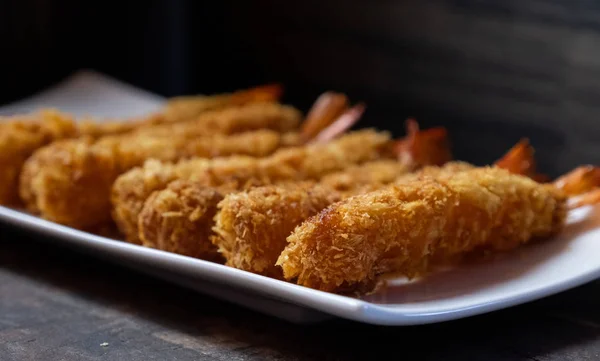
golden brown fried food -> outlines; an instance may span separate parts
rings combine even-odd
[[[460,161],[451,161],[442,166],[425,166],[411,173],[400,174],[394,181],[394,183],[402,183],[416,181],[425,178],[445,179],[448,177],[460,172],[472,170],[476,168],[473,164]]]
[[[265,184],[284,181],[318,179],[331,172],[359,163],[387,156],[387,147],[390,139],[388,133],[379,133],[368,129],[351,133],[329,143],[280,150],[268,157],[262,159],[239,157],[224,159],[215,159],[210,162],[200,159],[185,160],[173,165],[162,163],[149,163],[142,169],[134,169],[122,175],[114,184],[112,194],[113,216],[119,228],[130,242],[139,243],[137,221],[143,203],[152,192],[165,188],[169,182],[177,179],[193,181],[203,186],[217,187],[236,181],[241,186],[250,181],[256,181]]]
[[[170,122],[178,122],[183,120],[187,120],[207,111],[228,108],[234,106],[241,106],[252,103],[275,103],[279,101],[283,93],[283,87],[278,84],[269,84],[247,89],[239,90],[232,93],[227,93],[211,95],[192,95],[180,96],[169,99],[165,107],[159,114],[161,118],[157,121],[149,122],[152,124]]]
[[[222,261],[222,256],[217,252],[217,248],[210,242],[209,238],[212,233],[210,226],[217,211],[217,204],[224,198],[218,190],[207,187],[191,187],[183,181],[174,181],[163,191],[153,193],[148,200],[154,207],[145,209],[140,216],[140,236],[143,245],[149,247],[197,258],[214,261]],[[193,233],[193,237],[188,236]]]
[[[343,291],[371,283],[378,274],[397,272],[410,276],[420,273],[431,257],[446,258],[482,247],[505,250],[537,238],[550,236],[562,228],[565,217],[565,197],[551,185],[541,185],[529,179],[498,168],[479,168],[454,174],[443,180],[426,177],[419,181],[403,183],[374,192],[356,196],[334,204],[303,223],[288,238],[289,243],[276,263],[282,267],[286,280],[296,280],[298,284],[326,291]]]
[[[297,128],[301,114],[294,108],[266,102],[269,97],[240,97],[236,98],[231,95],[205,97],[201,102],[197,99],[194,108],[196,118],[188,121],[176,116],[168,106],[163,112],[147,116],[137,120],[117,121],[105,123],[93,121],[74,122],[73,118],[66,114],[50,109],[24,116],[0,119],[0,165],[3,171],[0,177],[0,204],[19,204],[17,185],[19,173],[26,159],[37,149],[54,141],[81,136],[96,138],[109,134],[120,134],[134,131],[155,136],[167,137],[193,137],[217,133],[230,134],[250,130],[265,128],[286,132]],[[208,110],[226,107],[227,104],[241,107],[218,111],[207,112]],[[243,107],[242,100],[254,100],[256,101]],[[287,137],[282,140],[287,142],[300,140]],[[113,142],[118,138],[108,137],[108,142]],[[131,137],[122,135],[127,140],[131,145]],[[189,110],[184,113],[193,115]],[[259,99],[265,99],[261,102],[255,102]],[[166,122],[170,124],[154,125]],[[202,110],[205,114],[198,116]],[[179,124],[171,124],[177,120]]]
[[[380,188],[396,179],[407,172],[406,166],[396,160],[383,160],[364,163],[326,176],[318,182],[286,182],[243,191],[247,186],[235,182],[226,184],[220,182],[218,192],[226,197],[219,206],[214,229],[218,236],[213,237],[213,242],[217,245],[230,266],[276,278],[282,278],[281,268],[275,268],[275,262],[286,244],[285,239],[295,227],[307,218],[334,202],[349,195]],[[172,242],[185,245],[194,243],[199,233],[207,235],[213,220],[202,216],[197,209],[184,207],[189,203],[206,205],[216,201],[205,193],[211,194],[216,189],[201,183],[177,181],[177,188],[195,189],[191,194],[198,198],[186,201],[185,195],[178,195],[176,200],[171,190],[157,192],[147,200],[139,217],[139,231],[142,238],[146,240],[145,244],[166,244],[173,248],[178,248]],[[440,168],[436,167],[427,168],[418,173],[439,176],[472,168],[472,166],[457,162]],[[177,204],[178,218],[172,218],[165,210],[164,201],[157,202],[156,198],[169,200],[169,205]],[[254,186],[273,180],[253,179]]]
[[[321,184],[327,186],[340,192],[353,192],[363,186],[368,185],[374,186],[387,184],[392,182],[399,177],[408,173],[412,170],[406,164],[394,159],[383,159],[352,166],[340,171],[326,175],[320,181]]]
[[[110,221],[110,191],[113,183],[120,174],[135,166],[142,164],[147,159],[152,158],[169,161],[195,156],[210,157],[242,153],[258,156],[262,156],[272,152],[279,146],[280,135],[275,132],[263,130],[230,136],[220,135],[195,139],[139,136],[119,137],[105,137],[98,141],[83,139],[61,141],[40,149],[26,162],[21,175],[20,194],[28,209],[32,212],[41,214],[43,218],[74,227],[84,229],[104,224]]]
[[[199,117],[192,122],[172,128],[168,126],[156,127],[157,124],[183,122],[194,118],[205,112],[232,107],[237,107],[257,102],[255,111],[268,111],[269,106],[278,106],[269,103],[278,102],[283,89],[278,85],[268,85],[221,95],[177,97],[169,100],[164,108],[158,112],[134,119],[105,121],[101,122],[93,119],[86,119],[75,123],[72,116],[53,109],[47,109],[31,114],[13,117],[0,117],[0,191],[0,205],[14,205],[19,203],[18,188],[18,177],[24,162],[35,150],[56,140],[81,136],[96,138],[109,135],[128,133],[132,131],[145,131],[157,134],[170,136],[175,133],[193,136],[222,130],[221,133],[231,133],[245,130],[262,128],[262,126],[251,123],[235,123],[235,116],[227,118],[224,114],[221,122],[215,123],[214,117],[209,116]],[[289,117],[280,123],[263,126],[285,131],[297,128],[300,113],[294,109],[287,108]],[[256,120],[250,116],[249,121]]]
[[[165,189],[170,182],[177,180],[189,180],[194,178],[194,174],[198,174],[212,165],[221,168],[228,166],[232,169],[238,169],[249,163],[253,162],[253,158],[240,156],[227,157],[229,158],[205,159],[198,158],[174,164],[170,163],[165,163],[155,160],[146,161],[142,167],[135,168],[118,177],[112,186],[111,199],[113,206],[112,214],[118,228],[125,235],[127,242],[141,244],[138,234],[138,217],[148,197],[155,191]]]
[[[246,154],[256,156],[263,156],[271,153],[280,146],[284,138],[277,132],[262,130],[233,136],[215,135],[211,137],[194,137],[200,134],[206,134],[222,132],[229,133],[254,128],[271,128],[286,130],[297,125],[299,113],[292,108],[276,104],[257,103],[241,107],[206,113],[195,120],[171,125],[156,125],[128,134],[103,137],[96,140],[90,138],[71,140],[49,146],[36,152],[26,163],[21,178],[20,193],[29,211],[38,212],[45,218],[78,228],[87,228],[107,221],[106,206],[109,202],[108,193],[112,182],[119,174],[152,158],[169,161],[192,157],[212,157],[235,154]],[[90,215],[84,216],[80,211],[85,208]],[[97,221],[91,222],[97,216]]]
[[[192,119],[174,124],[160,124],[151,126],[141,127],[135,130],[135,134],[147,136],[185,136],[189,138],[217,134],[232,134],[261,129],[269,129],[281,132],[289,132],[298,128],[301,118],[301,113],[293,107],[274,103],[253,103],[242,106],[210,111],[205,112]]]
[[[286,182],[249,189],[252,186],[261,186],[271,180],[252,179],[250,185],[236,182],[222,183],[216,188],[197,182],[175,181],[177,189],[187,189],[185,193],[176,193],[169,189],[156,192],[145,202],[138,219],[139,232],[144,244],[156,248],[156,244],[166,245],[160,250],[187,249],[199,239],[198,233],[206,236],[214,223],[212,219],[204,216],[200,210],[185,206],[189,204],[202,204],[205,209],[213,209],[218,201],[212,195],[214,191],[225,197],[219,206],[214,230],[219,236],[213,238],[213,243],[217,245],[230,266],[276,278],[282,278],[281,268],[275,268],[275,262],[286,245],[286,238],[296,226],[306,219],[332,203],[353,194],[378,189],[395,180],[407,170],[396,160],[386,161],[381,160],[367,163],[324,177],[320,182]],[[473,167],[457,162],[441,167],[426,168],[416,174],[441,177]],[[354,182],[345,182],[345,175],[351,176],[358,173],[358,169],[364,171],[378,171],[383,174],[363,175]],[[173,217],[166,209],[178,209],[178,217]],[[343,187],[334,188],[341,178]],[[193,255],[193,247],[188,254]]]
[[[230,194],[220,203],[213,229],[216,235],[212,237],[212,241],[227,260],[227,265],[240,269],[276,278],[282,278],[281,268],[275,267],[276,261],[286,244],[286,237],[304,220],[320,211],[327,206],[340,199],[339,195],[328,187],[297,184],[291,184],[286,186],[268,186],[255,188],[248,191]]]
[[[42,214],[44,218],[62,224],[75,226],[84,229],[104,225],[105,219],[99,211],[105,211],[107,192],[115,178],[119,173],[119,160],[112,148],[103,147],[89,148],[94,140],[88,139],[61,140],[38,150],[26,162],[21,173],[19,190],[21,198],[30,212]]]
[[[270,84],[247,89],[239,90],[232,93],[228,93],[209,95],[196,95],[180,96],[169,99],[161,110],[145,116],[124,120],[120,119],[99,121],[95,119],[84,119],[77,125],[79,134],[85,136],[90,136],[95,138],[103,136],[121,134],[136,130],[143,129],[153,125],[173,123],[191,120],[206,112],[247,105],[253,103],[274,103],[279,101],[284,90],[279,84]]]
[[[14,205],[19,203],[18,190],[18,179],[24,162],[35,150],[55,140],[74,136],[78,133],[73,119],[66,115],[54,110],[46,110],[24,116],[0,118],[0,205]]]
[[[176,180],[168,185],[166,189],[153,192],[142,205],[137,218],[137,228],[130,230],[137,233],[137,238],[130,235],[126,238],[129,242],[193,257],[204,258],[217,250],[210,242],[210,237],[213,233],[211,229],[214,223],[213,219],[218,205],[225,195],[242,190],[244,186],[234,182],[216,187],[209,187],[187,180]]]
[[[383,188],[388,183],[395,181],[405,181],[410,178],[405,174],[407,168],[398,168],[399,161],[382,161],[366,163],[325,177],[316,184],[300,185],[296,183],[284,186],[268,186],[242,192],[233,193],[226,196],[219,206],[214,230],[218,235],[213,240],[227,260],[226,264],[237,268],[272,277],[282,278],[281,267],[274,267],[277,259],[286,246],[286,238],[296,226],[317,212],[335,202],[348,196],[372,191]],[[418,179],[424,177],[447,177],[457,172],[473,169],[473,166],[459,162],[452,162],[442,167],[431,166],[416,172],[410,179]],[[359,178],[352,182],[346,182],[345,176],[357,175]],[[364,175],[370,170],[375,172],[372,176]],[[357,174],[360,168],[365,174]],[[400,170],[401,178],[395,171]],[[187,238],[193,238],[192,233]]]

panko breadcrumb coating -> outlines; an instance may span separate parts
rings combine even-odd
[[[197,117],[203,113],[231,107],[238,107],[254,103],[253,111],[268,111],[273,107],[279,107],[275,104],[279,99],[283,90],[277,85],[268,85],[254,88],[241,90],[231,93],[203,96],[176,97],[168,100],[163,109],[151,114],[131,119],[98,120],[88,118],[75,122],[74,117],[54,109],[46,109],[29,114],[10,117],[0,117],[0,191],[0,205],[18,205],[20,201],[18,193],[18,184],[19,174],[26,159],[38,149],[54,141],[82,136],[94,138],[127,133],[134,131],[145,131],[155,134],[170,136],[174,133],[185,134],[193,136],[222,129],[222,133],[231,133],[249,129],[263,128],[251,122],[256,120],[250,116],[248,123],[235,124],[231,116],[218,124],[214,124],[214,117]],[[295,129],[298,125],[301,113],[290,107],[285,107],[288,116],[282,122],[264,127],[284,131]],[[155,125],[167,123],[171,124],[179,122],[187,123],[170,129],[168,125],[159,127]],[[290,142],[290,136],[283,140]]]
[[[297,129],[300,123],[302,114],[296,109],[290,106],[269,102],[265,103],[253,103],[238,107],[232,107],[223,109],[208,111],[188,120],[175,123],[161,124],[136,128],[135,133],[139,135],[152,136],[183,137],[191,138],[216,134],[232,134],[261,129],[269,129],[281,132],[289,132]]]
[[[213,233],[212,228],[218,205],[225,195],[243,187],[235,183],[224,185],[218,188],[201,186],[190,181],[178,180],[169,184],[166,189],[152,193],[145,203],[138,218],[139,238],[142,245],[188,256],[210,260],[223,257],[215,257],[217,248],[210,242],[210,237]]]
[[[151,114],[126,120],[116,119],[106,119],[102,121],[92,118],[84,119],[77,124],[79,135],[95,137],[127,133],[136,130],[142,130],[152,125],[175,123],[191,120],[206,112],[242,106],[253,103],[277,103],[281,97],[283,90],[280,85],[274,84],[239,90],[234,92],[209,95],[193,95],[179,96],[168,99],[163,108]]]
[[[227,260],[226,264],[236,268],[280,279],[282,278],[281,268],[275,266],[276,261],[286,244],[286,237],[304,220],[320,211],[327,206],[340,199],[339,195],[329,187],[297,184],[292,184],[285,186],[268,186],[255,188],[248,191],[230,194],[219,204],[219,210],[215,219],[215,225],[213,229],[216,235],[212,237],[212,241]]]
[[[268,157],[262,158],[233,157],[225,159],[215,159],[209,162],[199,159],[184,160],[174,165],[155,162],[147,164],[143,169],[136,168],[120,176],[114,184],[112,192],[113,216],[119,228],[130,242],[139,243],[137,221],[139,213],[144,202],[152,192],[165,188],[169,182],[177,179],[193,181],[203,186],[217,187],[235,181],[242,186],[249,181],[267,184],[276,182],[311,179],[318,179],[327,174],[347,167],[351,165],[389,156],[387,149],[390,139],[389,135],[371,130],[364,130],[350,133],[328,143],[280,150]]]
[[[365,185],[377,185],[391,183],[397,178],[410,172],[412,170],[406,164],[393,159],[383,159],[349,167],[346,169],[324,176],[320,181],[320,183],[341,192],[352,192],[359,187]]]
[[[202,188],[190,187],[184,182],[174,181],[164,191],[153,193],[148,200],[156,206],[149,212],[143,212],[144,216],[140,218],[140,234],[143,245],[149,247],[197,258],[215,261],[221,261],[223,257],[219,255],[215,246],[211,244],[209,238],[212,233],[210,226],[217,211],[217,204],[224,198],[218,190],[206,187]],[[186,228],[178,228],[173,232],[173,223],[179,227],[184,224]],[[195,237],[188,237],[191,233]],[[169,230],[166,234],[163,230]]]
[[[274,131],[262,130],[229,136],[221,135],[192,139],[178,138],[134,136],[124,137],[104,137],[97,141],[89,139],[73,139],[54,143],[37,151],[24,165],[20,182],[20,194],[29,211],[40,214],[45,219],[77,228],[86,229],[110,222],[110,191],[113,183],[120,174],[150,158],[169,161],[195,156],[208,157],[222,156],[239,153],[260,156],[272,153],[279,145],[280,135]]]
[[[425,177],[419,181],[405,182],[375,192],[355,196],[334,204],[303,223],[288,238],[289,243],[276,263],[282,267],[286,280],[295,280],[298,284],[325,291],[343,291],[372,283],[376,276],[385,273],[396,272],[412,277],[422,271],[431,257],[442,259],[483,247],[505,250],[537,238],[547,237],[559,231],[564,226],[565,212],[565,196],[551,185],[542,185],[520,175],[513,175],[503,169],[486,167],[456,173],[444,179]]]
[[[18,190],[18,178],[25,160],[37,149],[55,140],[76,136],[77,130],[74,120],[69,116],[54,110],[46,110],[27,115],[15,117],[0,117],[0,205],[14,205],[19,203]]]
[[[131,243],[141,244],[138,232],[138,217],[148,197],[155,191],[165,189],[170,182],[177,180],[188,180],[198,173],[212,165],[221,168],[228,166],[232,169],[242,167],[249,162],[253,162],[253,158],[241,156],[234,156],[225,158],[205,159],[197,158],[175,164],[162,162],[155,160],[149,160],[141,167],[135,168],[118,177],[112,186],[111,201],[113,205],[112,214],[119,230],[124,234],[127,241]]]
[[[358,165],[325,177],[316,184],[289,184],[285,186],[267,186],[227,195],[219,206],[219,211],[215,218],[216,224],[213,229],[218,236],[212,238],[226,259],[226,264],[244,270],[276,278],[282,278],[282,269],[274,265],[287,244],[286,239],[295,227],[311,216],[333,203],[351,195],[363,193],[383,188],[387,184],[393,181],[407,181],[407,168],[397,161],[381,160]],[[446,177],[457,172],[473,169],[473,166],[459,162],[452,162],[442,167],[432,166],[424,168],[414,173],[416,179],[423,177]]]
[[[227,93],[208,95],[187,95],[170,98],[164,108],[160,112],[161,118],[160,123],[171,122],[171,123],[189,119],[207,111],[245,105],[252,103],[264,103],[271,102],[275,103],[279,101],[283,93],[283,87],[278,84],[269,84],[246,89],[242,89],[231,93]]]

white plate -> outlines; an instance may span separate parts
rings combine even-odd
[[[461,318],[492,311],[535,300],[588,282],[600,276],[600,208],[582,208],[570,214],[567,229],[558,237],[495,258],[484,263],[467,265],[428,277],[418,282],[408,283],[400,279],[390,280],[388,286],[375,294],[359,299],[321,292],[249,273],[217,264],[112,240],[58,225],[12,209],[0,207],[0,220],[48,236],[49,241],[68,245],[89,253],[246,307],[295,322],[312,322],[322,320],[332,315],[367,323],[386,325],[411,325],[438,322]],[[121,107],[130,98],[140,112],[144,103],[148,110],[160,104],[161,100],[137,91],[129,93],[127,87],[113,81],[105,82],[99,74],[82,73],[61,86],[73,86],[73,79],[104,83],[101,91],[95,94],[96,99],[103,99],[103,106],[116,111],[116,107],[110,107],[102,93],[121,92],[118,101]],[[52,90],[57,101],[55,105],[65,110],[78,108],[62,96],[60,87]],[[33,102],[26,107],[19,108],[29,110],[37,105]],[[80,108],[80,112],[89,112]]]

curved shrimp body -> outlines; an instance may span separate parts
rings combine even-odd
[[[18,191],[18,181],[20,172],[27,158],[37,149],[56,140],[75,136],[77,132],[75,121],[67,115],[54,110],[45,110],[37,113],[16,117],[0,117],[0,205],[14,205],[20,203]]]
[[[234,157],[215,159],[208,162],[203,159],[195,159],[185,160],[173,165],[166,163],[154,162],[148,163],[142,168],[133,169],[119,177],[113,185],[112,194],[113,216],[120,230],[125,233],[128,241],[139,244],[137,219],[146,200],[152,192],[163,190],[173,180],[183,180],[196,182],[198,186],[220,187],[235,181],[241,186],[250,181],[259,181],[266,184],[274,182],[314,179],[349,166],[384,156],[386,145],[390,139],[388,133],[379,133],[368,129],[348,134],[328,143],[279,150],[270,156],[264,158]]]
[[[317,213],[340,198],[336,193],[329,188],[310,184],[289,184],[281,186],[268,186],[255,188],[248,191],[230,194],[219,204],[219,211],[215,218],[214,235],[212,241],[227,260],[227,265],[240,269],[276,278],[282,278],[281,268],[275,266],[275,262],[286,244],[286,238],[303,220]]]
[[[75,139],[56,142],[48,146],[41,148],[26,161],[20,176],[20,194],[24,203],[31,212],[38,213],[46,219],[81,229],[103,225],[110,221],[110,195],[112,185],[119,175],[149,159],[169,161],[196,156],[200,159],[237,154],[261,156],[272,152],[279,147],[280,134],[267,130],[230,135],[216,135],[210,138],[204,137],[191,140],[181,138],[153,137],[105,137],[98,141],[87,139]]]
[[[523,176],[513,175],[503,169],[486,167],[459,172],[440,179],[426,177],[417,182],[401,182],[378,191],[352,197],[332,205],[303,223],[287,238],[288,244],[276,263],[282,267],[285,279],[295,280],[301,285],[327,291],[338,291],[371,283],[378,274],[393,272],[413,276],[422,272],[431,258],[445,258],[480,248],[509,249],[536,238],[550,236],[561,229],[565,218],[565,197],[552,186],[539,184]]]

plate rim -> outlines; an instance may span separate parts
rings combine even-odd
[[[214,282],[224,283],[231,287],[240,287],[247,291],[318,311],[335,316],[360,322],[386,326],[408,326],[443,322],[470,317],[530,302],[582,285],[600,277],[600,265],[592,270],[549,286],[541,286],[479,304],[463,307],[453,307],[442,308],[428,312],[424,310],[403,310],[400,304],[382,305],[351,297],[321,291],[255,274],[223,265],[129,243],[96,235],[58,224],[8,207],[0,206],[0,221],[35,232],[49,235],[86,249],[103,251],[102,256],[108,256],[112,258],[117,255],[156,267],[173,270],[181,274],[191,275]],[[592,230],[600,239],[600,228]]]

